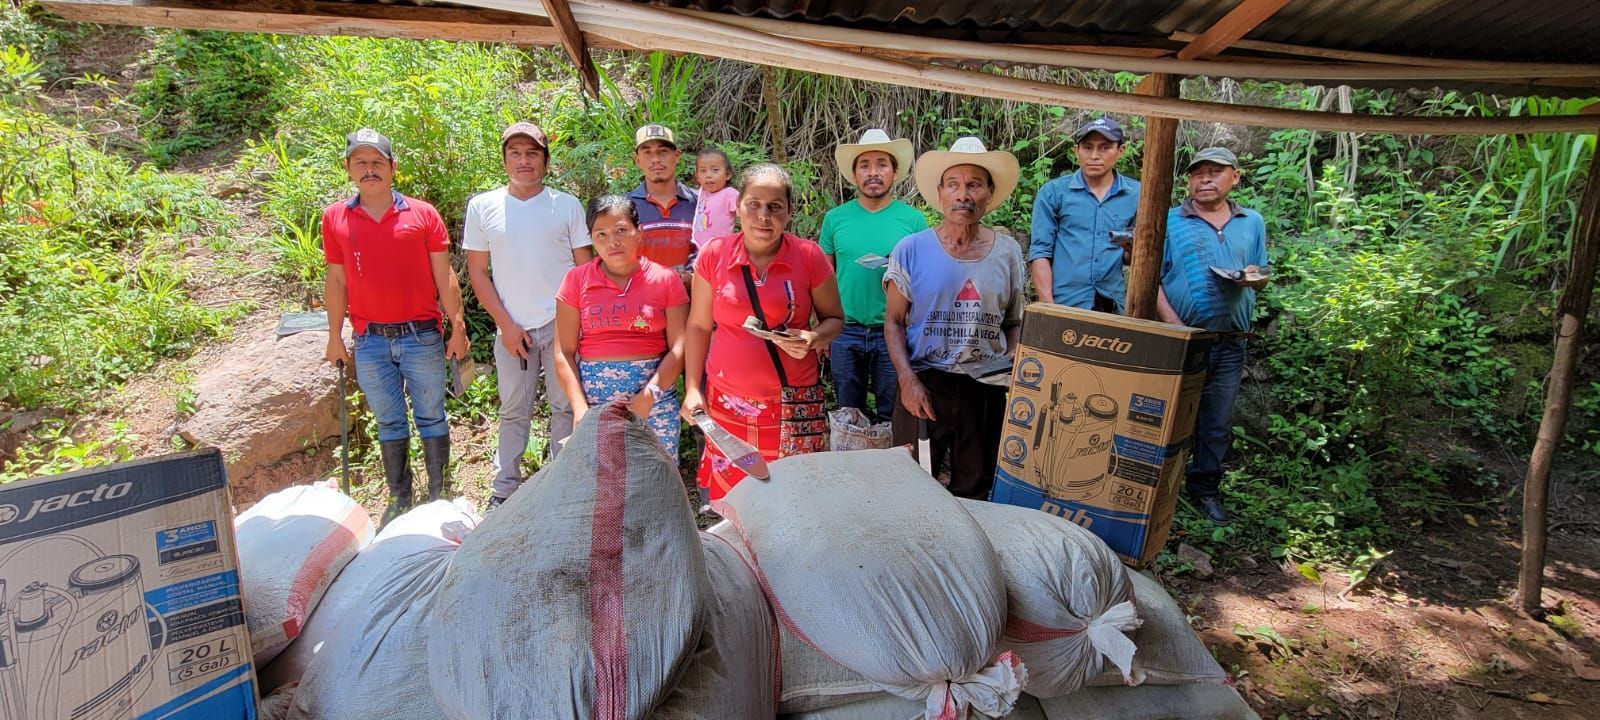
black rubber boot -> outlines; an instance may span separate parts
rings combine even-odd
[[[389,497],[389,504],[382,517],[380,527],[385,526],[392,520],[410,508],[412,504],[412,474],[409,467],[409,439],[381,442],[380,447]]]
[[[450,447],[450,439],[448,435],[438,437],[422,439],[425,469],[427,475],[428,497],[430,502],[439,500],[443,494],[445,479],[445,471],[449,461]]]

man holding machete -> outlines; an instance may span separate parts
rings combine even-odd
[[[329,363],[355,365],[357,380],[378,422],[378,435],[390,500],[382,521],[387,523],[412,505],[412,477],[409,465],[409,425],[413,418],[422,441],[430,501],[441,496],[450,445],[448,420],[445,408],[446,358],[465,359],[469,348],[459,282],[451,266],[448,237],[443,220],[432,205],[394,191],[395,159],[390,139],[370,128],[348,134],[344,155],[344,167],[358,194],[327,206],[321,222],[326,268],[324,298],[328,319],[329,336],[325,356]],[[344,343],[342,333],[347,312],[354,329],[354,356]],[[449,317],[450,333],[446,342],[443,318]],[[412,416],[406,412],[409,395]]]
[[[556,376],[556,293],[568,271],[593,259],[592,243],[581,203],[573,196],[546,185],[550,155],[547,135],[533,122],[523,121],[506,126],[501,136],[502,157],[508,184],[475,196],[468,202],[462,245],[466,255],[469,278],[477,298],[498,326],[495,355],[500,404],[498,438],[492,494],[487,507],[492,510],[519,488],[524,479],[520,462],[529,438],[531,420],[542,386],[550,407],[548,454],[553,460],[572,431],[574,419],[571,403]]]

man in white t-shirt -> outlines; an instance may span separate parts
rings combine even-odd
[[[498,441],[490,510],[505,500],[523,481],[520,460],[528,441],[531,417],[538,400],[541,378],[551,410],[548,452],[553,459],[574,427],[571,406],[554,374],[555,294],[568,270],[594,258],[582,206],[575,197],[544,185],[549,163],[548,137],[536,124],[524,121],[509,125],[502,134],[502,157],[509,180],[508,185],[475,196],[468,202],[462,245],[466,253],[469,279],[477,297],[498,327],[495,354],[500,403]]]

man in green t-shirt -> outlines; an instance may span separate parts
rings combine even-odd
[[[846,320],[845,329],[830,345],[830,362],[839,406],[859,408],[877,422],[890,422],[897,398],[897,374],[887,351],[883,331],[885,297],[882,282],[889,255],[901,238],[928,229],[926,217],[892,195],[891,189],[898,178],[908,176],[915,151],[908,139],[890,139],[884,130],[868,129],[857,144],[840,144],[834,153],[841,174],[857,188],[857,198],[826,212],[819,236],[820,245],[835,269]],[[869,384],[875,399],[875,412],[868,411],[867,398]]]

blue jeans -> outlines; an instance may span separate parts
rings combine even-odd
[[[355,336],[353,356],[358,384],[378,422],[378,440],[384,442],[408,439],[410,435],[405,395],[409,395],[419,437],[424,438],[447,436],[449,431],[445,407],[445,346],[442,334],[436,328],[391,339],[378,335],[363,334]]]
[[[854,324],[846,324],[842,332],[831,344],[829,359],[838,402],[841,407],[854,407],[866,412],[869,380],[876,401],[875,422],[891,422],[897,402],[897,375],[887,350],[883,329]]]
[[[1187,475],[1187,483],[1190,494],[1197,498],[1218,495],[1222,475],[1222,461],[1232,442],[1232,419],[1235,402],[1241,386],[1246,355],[1246,342],[1242,337],[1217,341],[1211,348],[1208,360],[1208,372],[1199,403],[1191,460]]]

